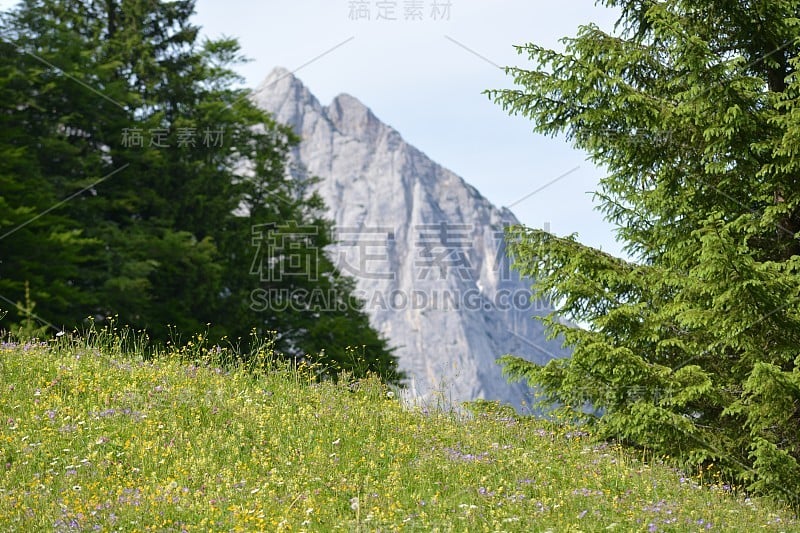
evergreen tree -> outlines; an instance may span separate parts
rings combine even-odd
[[[559,307],[545,322],[575,350],[571,359],[552,361],[542,368],[510,355],[502,358],[508,375],[543,386],[550,400],[595,424],[600,434],[679,459],[685,466],[713,466],[752,491],[772,494],[797,506],[800,502],[800,215],[800,82],[797,72],[800,50],[800,2],[793,0],[757,0],[742,2],[679,0],[652,1],[608,0],[602,2],[623,12],[613,35],[591,25],[583,26],[561,53],[532,44],[517,48],[536,64],[533,69],[508,68],[519,89],[489,92],[507,111],[531,118],[538,133],[563,134],[609,172],[600,182],[599,204],[634,258],[631,263],[579,244],[574,236],[563,238],[525,227],[512,230],[510,250],[520,271],[537,279],[536,293],[550,297]],[[563,318],[588,325],[584,328],[570,327]],[[598,409],[590,415],[580,411],[588,403]]]
[[[320,199],[304,195],[306,182],[287,178],[286,159],[296,136],[254,106],[246,89],[233,88],[243,80],[230,69],[242,60],[236,40],[199,41],[199,29],[190,22],[195,2],[144,0],[25,0],[3,20],[4,41],[17,50],[3,59],[20,89],[13,94],[30,102],[27,107],[11,103],[10,126],[22,130],[26,159],[37,171],[48,195],[37,200],[45,207],[51,199],[72,198],[52,212],[65,220],[57,229],[93,252],[83,254],[75,247],[68,249],[79,257],[63,259],[62,271],[48,271],[50,276],[86,299],[72,301],[70,307],[45,313],[46,306],[38,305],[46,319],[73,328],[89,315],[102,319],[116,314],[122,323],[147,330],[155,341],[165,341],[176,333],[186,338],[211,326],[210,337],[213,341],[248,339],[252,330],[264,336],[279,331],[279,347],[290,356],[322,357],[324,364],[336,368],[379,371],[388,378],[397,365],[385,341],[376,335],[360,307],[347,312],[332,307],[319,317],[269,308],[254,313],[250,295],[264,283],[250,271],[254,254],[253,227],[296,225],[318,227],[321,241],[301,240],[298,248],[314,259],[318,279],[339,279],[339,274],[321,253],[327,227]],[[48,269],[56,253],[42,246],[43,230],[31,225],[27,244],[36,246],[36,267],[7,270],[10,298],[18,297],[21,285],[35,268]],[[339,351],[340,343],[368,344],[372,349],[363,368],[354,369]],[[8,179],[28,197],[38,193],[34,183],[9,170]],[[302,344],[289,340],[329,319],[331,327],[326,338],[303,335]],[[4,259],[24,262],[25,250],[2,248]],[[2,195],[12,209],[32,210],[24,202]],[[43,283],[32,299],[50,301]],[[352,287],[339,283],[340,298],[347,298]],[[33,70],[13,66],[18,60],[37,67]]]
[[[35,315],[48,318],[38,325],[59,328],[63,320],[92,305],[92,299],[75,281],[80,279],[84,265],[96,255],[97,241],[87,237],[80,224],[66,216],[57,208],[64,197],[60,177],[48,176],[48,168],[40,163],[39,153],[47,152],[53,161],[68,157],[74,148],[63,142],[64,132],[57,120],[45,118],[48,112],[45,102],[58,74],[32,56],[20,52],[17,47],[4,39],[0,43],[0,157],[0,291],[0,306],[10,312],[5,321],[8,329],[15,331],[26,314],[31,317],[31,309],[24,309],[35,301]]]

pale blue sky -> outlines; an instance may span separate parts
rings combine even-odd
[[[594,5],[593,0],[564,0],[554,3],[532,0],[410,0],[353,2],[349,0],[198,0],[196,22],[209,37],[237,36],[244,54],[254,60],[240,69],[249,86],[255,86],[277,65],[293,70],[324,105],[342,91],[361,99],[378,116],[433,159],[457,173],[498,206],[510,206],[521,221],[529,226],[544,227],[560,235],[578,232],[581,242],[621,255],[610,226],[595,209],[591,196],[602,173],[562,139],[549,139],[531,133],[532,124],[525,119],[510,117],[481,93],[484,89],[509,87],[512,83],[496,65],[526,65],[525,58],[517,55],[512,45],[530,42],[560,48],[559,37],[575,35],[578,25],[593,22],[608,30],[616,19],[616,12]],[[352,20],[354,4],[366,5],[370,19]],[[576,167],[580,168],[525,200],[520,199]],[[435,4],[449,4],[449,20],[442,7],[434,21]],[[406,8],[421,7],[413,18],[406,21]],[[0,0],[0,7],[9,7],[14,1]]]

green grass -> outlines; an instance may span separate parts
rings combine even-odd
[[[149,362],[111,346],[64,338],[49,345],[0,344],[0,531],[261,531],[639,531],[799,531],[798,522],[766,501],[740,497],[719,487],[704,488],[664,465],[648,465],[616,447],[594,443],[585,434],[552,422],[516,417],[501,409],[483,409],[472,418],[443,413],[426,414],[403,407],[377,380],[313,384],[300,372],[276,367],[255,377],[243,370],[224,371],[207,364],[190,364],[179,354],[163,355]]]

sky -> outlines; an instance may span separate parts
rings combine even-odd
[[[524,117],[511,117],[482,91],[514,87],[501,66],[534,67],[514,46],[531,42],[560,50],[559,38],[575,35],[579,26],[590,22],[610,31],[618,13],[591,0],[563,0],[559,2],[521,0],[197,0],[195,22],[208,38],[237,37],[249,62],[237,68],[250,88],[258,85],[276,65],[292,71],[325,106],[339,93],[350,93],[372,109],[377,117],[397,130],[410,143],[472,184],[495,205],[509,207],[526,226],[548,229],[559,235],[578,234],[579,241],[623,257],[612,227],[597,210],[592,195],[604,173],[563,138],[547,138],[532,132],[533,124]],[[0,9],[14,5],[14,1],[0,0]]]
[[[615,239],[612,225],[604,220],[591,196],[604,172],[588,161],[585,153],[573,149],[563,137],[553,139],[533,133],[533,124],[524,117],[511,117],[482,92],[488,89],[511,88],[514,82],[500,67],[509,66],[534,67],[526,58],[513,47],[530,42],[561,50],[560,38],[575,35],[580,25],[592,23],[611,31],[618,13],[591,0],[563,0],[555,3],[536,0],[367,0],[198,0],[196,20],[206,37],[238,37],[244,55],[253,60],[238,69],[250,87],[256,87],[276,65],[293,72],[325,106],[339,93],[350,93],[372,109],[377,117],[400,132],[403,137],[434,160],[458,174],[496,205],[509,207],[524,224],[564,235],[577,233],[580,241],[622,257],[621,246]]]

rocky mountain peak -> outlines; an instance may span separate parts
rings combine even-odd
[[[378,120],[369,108],[356,98],[348,94],[344,93],[335,97],[331,103],[326,109],[326,114],[338,131],[348,135],[352,135],[357,138],[365,138],[374,137],[383,124]]]
[[[295,128],[302,121],[302,117],[308,113],[321,113],[322,107],[317,99],[302,82],[290,71],[282,67],[275,67],[254,91],[252,97],[255,103],[263,109],[271,109],[274,115],[279,109],[281,117],[280,121]]]
[[[412,378],[408,384],[412,395],[449,403],[481,398],[508,402],[518,407],[533,404],[533,392],[524,384],[508,384],[495,360],[503,354],[515,354],[540,363],[567,355],[558,341],[546,341],[542,325],[531,316],[550,313],[550,303],[531,299],[530,280],[521,279],[510,267],[504,253],[503,227],[518,222],[511,211],[497,208],[460,177],[436,163],[379,120],[361,101],[347,94],[338,95],[328,107],[322,107],[310,91],[286,69],[275,69],[253,95],[254,101],[278,121],[290,125],[302,139],[291,155],[295,163],[320,179],[314,189],[323,197],[335,226],[335,243],[328,251],[342,273],[356,278],[357,294],[363,299],[372,324],[396,349],[400,366]]]

